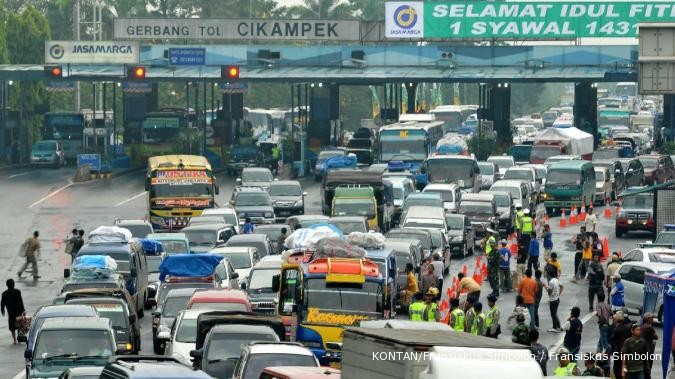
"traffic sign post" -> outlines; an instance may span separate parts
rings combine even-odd
[[[100,154],[78,154],[77,158],[77,162],[78,166],[89,166],[91,172],[99,172],[101,169],[102,163]]]
[[[205,48],[170,48],[168,51],[168,55],[169,65],[180,66],[186,65],[187,66],[200,66],[206,64],[206,55]]]

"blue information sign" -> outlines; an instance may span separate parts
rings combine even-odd
[[[77,162],[78,166],[82,166],[86,165],[90,167],[90,171],[96,172],[101,170],[101,154],[78,154],[77,158]]]
[[[206,57],[205,48],[170,48],[168,51],[168,59],[170,65],[206,65]]]

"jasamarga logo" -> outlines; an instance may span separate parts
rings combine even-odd
[[[71,53],[74,54],[133,54],[133,49],[131,45],[106,45],[84,44],[74,44]]]
[[[386,15],[386,35],[389,37],[422,37],[424,33],[424,11],[423,2],[386,2],[386,7],[385,11]]]

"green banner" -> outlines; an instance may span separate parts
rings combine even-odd
[[[638,37],[638,24],[644,22],[675,22],[675,1],[610,2],[602,1],[567,2],[545,1],[501,2],[481,1],[428,2],[404,1],[386,2],[386,36],[394,38],[417,38],[430,39],[453,38],[487,38],[532,39],[592,37]]]

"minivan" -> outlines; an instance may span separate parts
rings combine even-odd
[[[547,213],[554,214],[562,209],[570,209],[574,206],[581,208],[583,204],[587,207],[592,205],[594,201],[596,188],[596,179],[594,167],[592,163],[584,160],[571,160],[569,161],[562,161],[553,163],[548,170],[545,191],[542,196]]]

